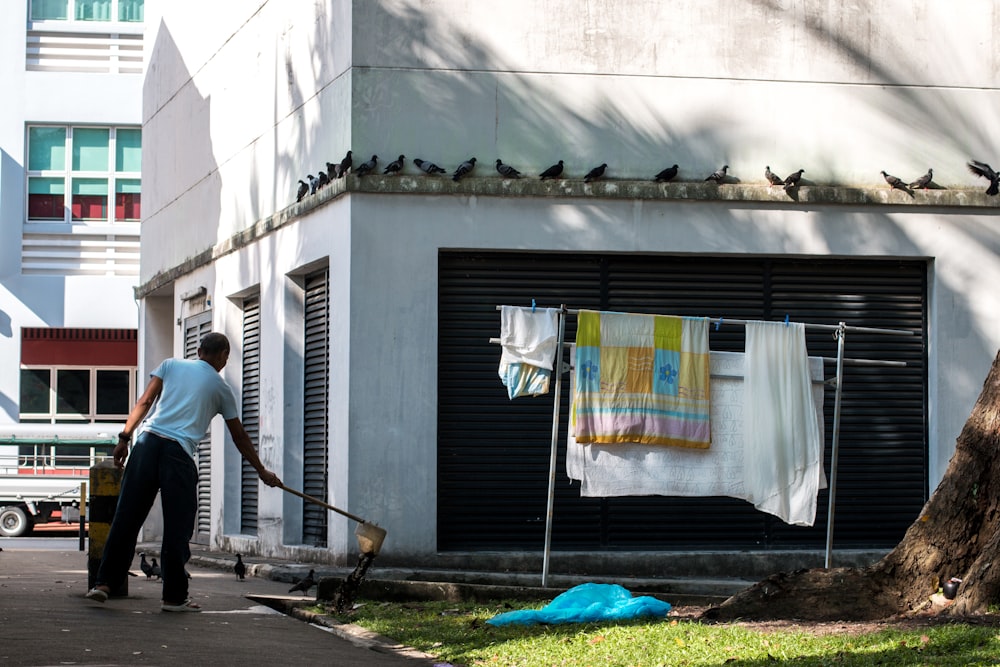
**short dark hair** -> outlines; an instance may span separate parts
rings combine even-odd
[[[227,337],[223,334],[216,332],[209,332],[201,338],[199,349],[206,355],[213,355],[230,350],[230,344]]]

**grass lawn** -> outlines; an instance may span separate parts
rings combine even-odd
[[[471,603],[438,602],[388,603],[368,601],[349,614],[336,617],[433,655],[443,664],[504,666],[592,665],[596,667],[627,666],[723,665],[742,666],[780,664],[797,666],[816,665],[1000,665],[1000,619],[972,619],[967,623],[933,620],[878,623],[770,624],[700,622],[680,608],[664,619],[629,622],[494,627],[485,623],[496,614],[513,609],[541,608],[521,602]]]

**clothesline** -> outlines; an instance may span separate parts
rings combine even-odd
[[[834,418],[829,489],[825,567],[831,567],[834,514],[838,458],[843,364],[906,367],[906,362],[882,360],[844,359],[845,336],[847,332],[910,336],[914,335],[913,331],[851,326],[841,322],[837,325],[802,323],[804,328],[831,331],[838,342],[838,354],[835,359],[824,357],[824,361],[836,362]],[[565,340],[565,315],[577,315],[581,309],[570,309],[563,304],[554,309],[558,316],[557,359],[554,367],[555,377],[552,435],[545,540],[543,559],[542,585],[547,586],[553,515],[559,424],[561,375],[569,368],[563,361],[563,350],[568,344]],[[746,325],[751,322],[767,322],[763,320],[750,320],[739,318],[705,318],[715,325],[716,331],[724,324]],[[490,343],[500,343],[500,338],[491,338]],[[534,312],[538,307],[533,299],[531,307]],[[789,318],[786,314],[784,322],[789,325]],[[496,310],[502,310],[504,306],[497,305]]]

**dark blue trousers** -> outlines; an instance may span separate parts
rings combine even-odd
[[[163,582],[162,601],[174,604],[182,603],[188,596],[188,581],[184,567],[190,556],[189,542],[193,534],[197,509],[197,468],[192,458],[179,443],[146,431],[139,435],[129,457],[124,473],[119,497],[95,583],[108,585],[113,591],[123,584],[134,557],[138,534],[155,500],[156,494],[160,491],[163,517],[163,537],[160,563]]]

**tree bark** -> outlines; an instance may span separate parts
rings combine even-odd
[[[872,620],[901,614],[938,613],[958,616],[985,613],[989,605],[1000,599],[1000,456],[1000,354],[995,358],[979,398],[956,443],[956,449],[944,477],[896,547],[879,562],[866,568],[811,569],[773,575],[728,599],[721,605],[705,612],[705,618],[724,620],[743,619]],[[932,604],[930,599],[940,585],[952,577],[963,579],[953,604]]]

